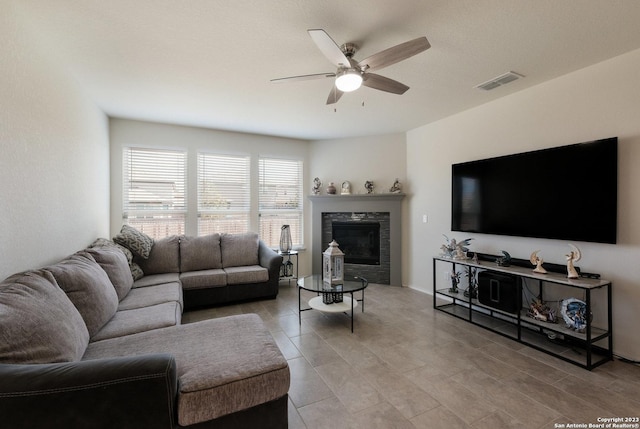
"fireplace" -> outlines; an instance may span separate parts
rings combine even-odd
[[[322,213],[322,248],[325,249],[333,239],[338,243],[340,250],[345,253],[344,270],[345,277],[359,276],[368,279],[371,283],[390,284],[391,251],[390,246],[390,212],[370,212],[328,212]]]
[[[332,237],[338,243],[340,248],[345,255],[344,262],[353,264],[376,265],[380,264],[380,222],[361,222],[357,221],[351,222],[333,222],[332,224]]]
[[[308,197],[312,203],[312,273],[322,273],[322,254],[334,238],[333,223],[348,224],[351,228],[355,223],[362,224],[379,224],[378,238],[379,251],[370,253],[378,253],[378,262],[369,264],[360,262],[355,263],[345,262],[344,267],[345,278],[352,276],[360,276],[368,279],[370,283],[402,286],[401,269],[402,230],[401,226],[402,214],[402,200],[405,194],[382,194],[326,195],[312,195]],[[346,240],[342,239],[336,239],[340,248],[344,253]]]

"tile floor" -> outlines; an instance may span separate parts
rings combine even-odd
[[[366,291],[365,313],[356,310],[354,332],[350,333],[350,318],[343,314],[325,314],[314,310],[302,312],[302,325],[298,321],[298,295],[294,283],[282,282],[278,299],[227,306],[184,313],[183,323],[241,313],[257,313],[264,320],[289,363],[291,374],[291,386],[289,392],[289,428],[367,428],[569,428],[568,424],[597,424],[599,418],[619,417],[640,418],[640,367],[616,360],[591,371],[587,371],[432,309],[432,296],[411,289],[371,284]],[[303,301],[316,295],[304,291]]]

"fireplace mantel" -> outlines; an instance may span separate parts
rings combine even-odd
[[[322,222],[322,214],[336,212],[352,212],[356,213],[371,212],[388,212],[390,216],[390,237],[389,241],[390,251],[390,275],[391,285],[401,286],[401,251],[402,247],[401,243],[402,233],[401,227],[402,215],[402,201],[406,194],[402,193],[389,193],[377,194],[324,195],[312,195],[308,197],[312,204],[311,226],[312,230],[312,269],[314,273],[321,273],[322,265]]]
[[[366,202],[390,200],[391,201],[400,201],[405,197],[405,193],[388,193],[378,194],[372,193],[374,194],[348,194],[344,195],[340,194],[332,195],[311,195],[308,197],[313,203],[317,202],[321,204],[328,201],[337,202],[347,202],[368,201]]]

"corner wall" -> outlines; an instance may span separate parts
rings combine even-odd
[[[2,152],[0,159],[0,262],[0,279],[4,278],[16,272],[39,267],[56,261],[85,247],[99,236],[107,236],[109,224],[109,150],[107,118],[54,59],[49,50],[34,37],[32,31],[11,2],[2,2],[0,6],[0,37],[2,48],[0,68],[0,145]]]
[[[450,225],[451,164],[461,162],[616,136],[619,142],[618,245],[612,245],[577,242],[584,256],[577,265],[586,271],[599,273],[613,283],[613,313],[614,353],[635,360],[640,360],[640,339],[636,331],[640,323],[640,226],[640,193],[637,189],[640,179],[640,84],[640,49],[428,125],[410,131],[407,135],[407,178],[415,191],[409,206],[409,228],[412,233],[405,243],[410,267],[407,280],[410,287],[432,293],[432,257],[438,253],[444,234],[460,239],[474,237],[471,250],[494,254],[506,249],[512,256],[527,259],[532,251],[540,249],[540,254],[547,262],[564,263],[564,255],[569,249],[565,241],[472,234],[451,233]],[[532,187],[521,191],[537,194],[532,176]],[[428,223],[422,223],[422,214],[428,214]],[[571,186],[563,190],[570,196]],[[566,213],[572,217],[581,213]]]
[[[407,173],[407,162],[406,139],[405,134],[392,134],[388,135],[313,141],[310,146],[310,166],[306,175],[310,184],[316,176],[322,180],[321,195],[326,195],[326,187],[333,181],[339,194],[341,190],[341,184],[345,181],[350,181],[352,194],[365,194],[364,182],[368,180],[374,181],[374,193],[388,193],[396,178],[402,183],[403,187],[402,191],[407,194],[402,203],[402,249],[401,253],[402,279],[401,283],[391,283],[395,286],[406,285],[405,277],[408,270],[408,260],[404,257],[407,248],[404,244],[409,232],[408,225],[407,203],[415,189],[415,184],[408,180]],[[311,195],[311,189],[307,189],[306,195]],[[311,246],[318,246],[317,242]],[[309,199],[304,203],[310,203]],[[314,248],[308,245],[308,249]]]

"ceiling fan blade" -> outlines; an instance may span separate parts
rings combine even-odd
[[[336,103],[339,100],[343,94],[342,90],[341,92],[334,84],[330,93],[326,103],[328,105]]]
[[[371,73],[365,73],[363,76],[363,80],[362,85],[379,90],[395,94],[404,94],[409,88],[409,87],[399,82],[380,75],[375,74]]]
[[[359,67],[364,71],[372,70],[370,71],[378,70],[408,58],[426,50],[431,46],[426,37],[421,37],[395,46],[372,55],[366,58],[358,63]]]
[[[336,73],[330,72],[328,73],[324,73],[305,75],[287,77],[281,78],[271,79],[271,83],[280,83],[300,81],[319,79],[323,78],[332,77],[336,77]]]
[[[322,29],[309,29],[308,32],[311,37],[320,50],[331,63],[338,67],[345,66],[349,68],[350,64],[349,60],[332,38]]]

